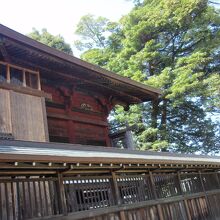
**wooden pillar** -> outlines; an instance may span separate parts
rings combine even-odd
[[[22,72],[23,86],[26,87],[26,79],[25,70],[22,71]]]
[[[190,220],[192,219],[188,205],[187,200],[188,199],[184,198],[184,200],[183,200],[186,213],[187,219]],[[178,181],[180,190],[182,196],[185,197],[184,192],[183,193],[183,188],[181,182],[181,175],[179,171],[177,173],[178,177]]]
[[[63,181],[63,175],[60,173],[58,173],[58,181],[57,186],[58,198],[58,202],[61,214],[67,215],[67,207],[65,193]]]
[[[116,176],[115,172],[112,172],[112,188],[115,201],[116,206],[117,205],[121,205],[122,203],[119,190]],[[120,211],[119,214],[120,220],[126,220],[125,212],[124,211]]]
[[[6,72],[7,71],[6,75],[7,74],[6,78],[7,76],[7,83],[10,83],[10,67],[7,63],[6,70],[7,68]]]
[[[41,90],[41,86],[40,77],[40,72],[38,70],[37,75],[37,84],[38,90]]]
[[[154,181],[152,172],[150,170],[149,174],[151,185],[152,190],[154,197],[154,199],[158,199],[156,191],[156,189]],[[160,204],[158,204],[156,205],[159,217],[160,220],[164,220],[162,209]]]

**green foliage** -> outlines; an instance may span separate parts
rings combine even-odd
[[[71,55],[73,54],[70,45],[65,42],[63,37],[59,35],[55,36],[49,33],[46,29],[42,29],[42,31],[40,32],[34,28],[30,34],[27,35],[33,39],[38,41],[44,44],[59,50]]]
[[[79,40],[75,41],[75,47],[76,45],[77,49],[82,50],[85,48],[89,48],[90,49],[98,47],[102,47],[101,48],[105,47],[105,41],[106,39],[104,35],[103,34],[107,29],[108,21],[109,20],[103,17],[94,18],[94,16],[90,14],[89,14],[82,17],[79,22],[76,29],[75,34],[80,35],[82,39],[80,42]]]
[[[220,36],[220,15],[217,9],[209,5],[208,0],[146,0],[144,1],[138,1],[134,8],[128,15],[123,17],[118,24],[114,24],[114,28],[110,35],[105,28],[101,28],[99,33],[105,40],[105,46],[97,48],[97,51],[91,50],[89,46],[86,51],[82,54],[82,58],[137,81],[163,89],[163,94],[157,102],[147,103],[137,106],[132,106],[128,112],[124,112],[122,108],[115,109],[114,120],[122,122],[128,120],[130,124],[137,124],[136,137],[137,146],[141,149],[163,150],[187,152],[213,153],[219,151],[220,135],[219,127],[214,116],[211,120],[211,115],[216,114],[220,111],[220,58],[219,54]]]

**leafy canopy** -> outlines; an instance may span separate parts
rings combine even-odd
[[[220,142],[220,136],[219,123],[214,115],[218,114],[220,110],[220,52],[220,17],[219,10],[210,5],[207,0],[147,0],[138,1],[130,13],[112,26],[110,33],[106,23],[101,23],[92,16],[92,23],[98,26],[90,26],[91,30],[83,29],[84,19],[80,20],[82,29],[77,32],[81,38],[80,42],[84,45],[84,51],[81,56],[84,59],[137,81],[163,89],[163,95],[158,100],[131,107],[127,113],[121,108],[115,109],[112,123],[127,121],[131,124],[137,124],[138,128],[135,132],[137,146],[142,149],[151,149],[155,150],[189,152],[210,153],[219,152]],[[103,40],[104,44],[97,44],[94,38],[94,32],[98,33],[99,38]],[[89,46],[84,43],[85,38],[89,41]]]
[[[33,28],[32,32],[28,34],[28,36],[35,40],[36,40],[44,44],[59,50],[71,55],[73,54],[72,51],[71,46],[67,43],[65,41],[63,37],[59,35],[55,36],[51,34],[46,30],[48,29],[42,29],[42,31],[41,32],[34,28]]]

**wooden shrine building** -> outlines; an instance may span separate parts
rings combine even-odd
[[[111,146],[107,118],[113,107],[118,104],[123,105],[126,109],[131,104],[135,104],[150,100],[157,98],[160,91],[150,87],[123,77],[88,63],[42,44],[0,25],[0,92],[1,102],[0,117],[2,122],[0,128],[0,132],[4,134],[11,134],[14,139],[21,140],[38,141],[42,142],[46,141],[68,143],[91,145]]]
[[[37,42],[0,24],[0,220],[46,219],[69,220],[75,219],[98,220],[200,220],[215,220],[220,219],[220,210],[218,206],[220,202],[220,157],[188,155],[139,151],[115,148],[115,139],[119,139],[123,133],[126,141],[129,139],[125,130],[114,134],[109,131],[108,119],[109,114],[116,104],[128,109],[130,105],[158,99],[160,90],[147,86],[98,67]],[[128,140],[124,148],[132,148]]]

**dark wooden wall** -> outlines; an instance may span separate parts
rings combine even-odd
[[[50,141],[55,142],[63,142],[80,144],[102,146],[110,146],[110,140],[108,134],[109,133],[108,128],[107,118],[111,107],[108,101],[105,97],[100,94],[93,94],[92,92],[81,90],[78,88],[68,88],[68,86],[61,86],[50,84],[46,84],[42,83],[42,90],[48,93],[52,94],[52,101],[46,102],[47,115],[48,119],[48,127],[49,131]]]
[[[0,177],[0,220],[35,219],[40,219],[44,217],[48,219],[71,220],[75,219],[98,220],[104,220],[108,219],[117,220],[198,220],[216,220],[220,218],[220,211],[219,207],[220,201],[220,174],[216,172],[207,173],[195,172],[193,173],[186,173],[156,174],[150,173],[143,175],[138,174],[134,175],[124,173],[119,175],[114,173],[106,176],[86,176],[65,176],[61,174],[52,177],[46,176],[39,177],[35,176],[5,177]]]

